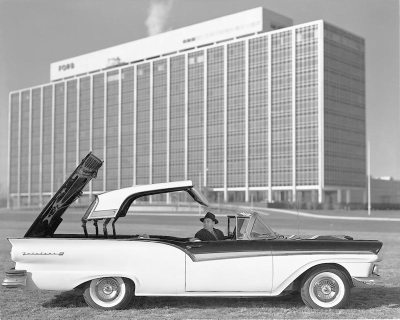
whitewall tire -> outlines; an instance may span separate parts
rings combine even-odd
[[[315,309],[338,309],[346,306],[350,297],[350,285],[345,275],[340,270],[333,268],[317,268],[310,273],[305,279],[301,288],[301,296],[304,303],[308,306]]]
[[[118,277],[106,277],[104,278],[94,279],[86,283],[83,296],[88,305],[96,309],[108,310],[125,309],[131,301],[134,295],[134,283],[130,279]]]

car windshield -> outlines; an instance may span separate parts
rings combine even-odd
[[[250,235],[252,238],[261,239],[259,238],[270,239],[274,239],[276,238],[276,234],[264,223],[258,215],[251,230]]]

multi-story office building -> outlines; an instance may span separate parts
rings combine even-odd
[[[216,192],[221,200],[247,201],[265,199],[269,201],[300,200],[347,203],[365,201],[366,169],[365,74],[365,47],[363,39],[321,20],[293,26],[291,20],[261,8],[257,8],[51,64],[51,83],[10,93],[9,160],[9,195],[11,205],[44,204],[90,150],[105,161],[97,177],[84,192],[89,195],[133,185],[190,179]]]

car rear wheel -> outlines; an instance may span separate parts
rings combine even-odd
[[[104,278],[94,279],[86,283],[83,295],[86,302],[91,307],[96,309],[107,310],[124,309],[128,306],[134,295],[134,283],[130,279],[118,277],[108,277]]]
[[[332,268],[317,268],[310,273],[305,279],[301,288],[301,297],[305,304],[310,307],[316,309],[337,309],[345,307],[348,302],[350,295],[350,285],[345,275],[340,270]]]

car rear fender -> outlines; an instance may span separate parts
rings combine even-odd
[[[77,280],[76,283],[79,283],[75,285],[73,289],[78,289],[83,288],[83,287],[86,283],[91,281],[97,279],[112,277],[118,277],[125,278],[129,279],[134,283],[135,289],[139,287],[140,286],[140,282],[138,278],[133,275],[129,274],[105,274],[101,275],[98,275],[94,276],[86,277],[83,279]]]
[[[94,279],[98,279],[106,277],[118,277],[127,278],[133,281],[135,285],[135,288],[140,288],[141,283],[136,276],[128,273],[118,273],[96,272],[67,272],[50,270],[42,271],[37,270],[33,272],[27,272],[26,289],[43,290],[69,291],[82,285]]]
[[[73,289],[83,283],[96,278],[115,276],[116,277],[125,277],[131,279],[135,284],[137,292],[175,293],[184,291],[185,281],[185,261],[186,253],[179,247],[159,241],[151,240],[131,240],[105,239],[101,240],[91,239],[22,238],[24,239],[11,239],[12,245],[12,259],[16,262],[15,270],[27,270],[27,287],[34,289],[65,291]]]

